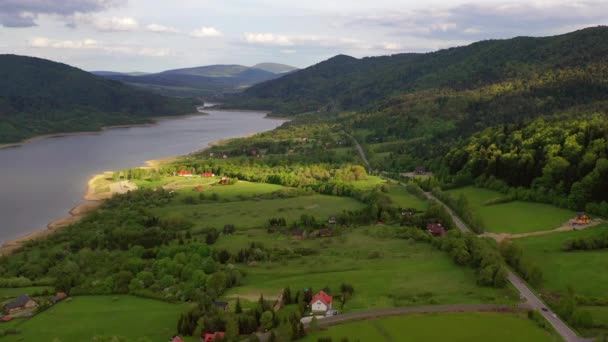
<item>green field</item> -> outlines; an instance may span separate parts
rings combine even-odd
[[[63,342],[84,342],[89,341],[95,336],[121,336],[134,339],[139,338],[147,338],[152,341],[167,341],[175,332],[176,322],[179,315],[189,307],[185,304],[171,304],[159,301],[128,296],[84,296],[73,298],[60,303],[46,311],[28,320],[16,320],[11,322],[21,333],[5,337],[5,341],[52,341],[56,338]]]
[[[252,200],[225,202],[207,202],[193,205],[183,204],[170,205],[155,210],[160,216],[167,217],[175,216],[187,218],[195,222],[197,228],[213,227],[220,228],[227,224],[233,224],[239,229],[265,226],[269,218],[276,217],[284,217],[289,223],[299,219],[302,214],[312,215],[319,220],[327,220],[330,216],[338,214],[345,210],[354,210],[364,208],[363,204],[351,198],[321,195],[313,195],[285,199],[263,200]]]
[[[443,313],[441,314],[415,315],[363,321],[330,327],[328,330],[307,336],[301,341],[308,342],[315,342],[320,337],[330,337],[337,342],[346,336],[351,342],[360,341],[393,341],[397,342],[406,341],[451,341],[484,342],[488,341],[499,342],[506,342],[515,341],[524,342],[559,341],[559,339],[535,325],[531,320],[514,314],[500,313],[465,313],[451,314]]]
[[[294,294],[298,290],[312,287],[314,291],[326,287],[337,290],[342,282],[351,284],[355,289],[355,295],[345,307],[344,311],[357,311],[393,307],[438,304],[473,303],[488,303],[510,301],[504,296],[514,297],[510,289],[502,290],[477,286],[473,269],[458,266],[444,253],[427,244],[381,237],[394,227],[376,226],[378,227],[359,228],[355,231],[339,237],[309,240],[293,241],[288,238],[275,238],[275,244],[281,244],[286,248],[305,247],[318,249],[320,254],[277,262],[259,263],[246,268],[247,275],[243,280],[243,285],[228,291],[225,297],[232,298],[239,297],[250,300],[256,300],[262,292],[266,298],[275,298],[283,287],[289,286]],[[221,246],[231,246],[238,249],[243,244],[261,239],[267,245],[267,241],[259,232],[259,239],[253,234],[249,240],[241,238],[233,239],[231,237],[217,243]]]
[[[404,186],[397,184],[388,184],[389,191],[388,195],[393,201],[396,206],[403,208],[413,208],[421,211],[425,210],[428,206],[427,202],[420,199],[413,195],[408,192]]]
[[[510,233],[515,234],[555,229],[561,226],[575,216],[575,212],[566,209],[562,209],[551,205],[538,203],[517,201],[493,205],[483,205],[488,201],[505,196],[501,193],[491,190],[473,187],[465,187],[457,189],[446,191],[454,197],[458,197],[462,194],[467,198],[472,207],[484,224],[486,229],[491,232],[500,233]]]
[[[573,287],[577,294],[595,297],[608,297],[607,289],[608,279],[608,250],[580,251],[566,252],[561,250],[565,241],[571,238],[605,234],[608,229],[608,225],[604,224],[587,230],[563,232],[533,237],[529,237],[515,240],[515,243],[524,249],[524,255],[535,262],[542,269],[545,280],[543,286],[546,290],[564,293],[569,285]]]

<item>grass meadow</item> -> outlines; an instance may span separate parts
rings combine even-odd
[[[489,201],[505,196],[499,192],[491,190],[473,187],[465,187],[446,191],[450,194],[455,197],[463,195],[467,198],[472,208],[483,222],[487,231],[497,233],[507,233],[516,234],[555,229],[561,226],[570,219],[575,216],[575,212],[546,204],[520,201],[514,201],[506,203],[490,205],[484,204]]]
[[[132,339],[141,338],[146,338],[152,341],[166,341],[175,333],[177,317],[189,307],[185,304],[171,304],[159,301],[128,296],[83,296],[71,298],[56,305],[46,311],[27,320],[16,320],[9,323],[20,330],[20,334],[3,337],[3,341],[43,341],[82,342],[89,341],[96,336],[121,336]]]
[[[326,330],[308,336],[301,341],[306,342],[315,342],[320,337],[331,337],[335,342],[345,338],[352,342],[359,341],[389,341],[393,342],[420,341],[451,341],[484,342],[488,341],[499,342],[509,342],[513,341],[528,342],[559,341],[559,339],[539,327],[525,316],[509,313],[443,313],[435,314],[413,315],[355,322],[331,327]]]
[[[350,283],[355,289],[355,294],[343,309],[347,312],[404,306],[439,304],[511,302],[516,296],[510,289],[496,289],[477,286],[473,270],[455,265],[447,255],[427,244],[389,238],[387,232],[395,227],[375,226],[366,228],[359,228],[340,237],[294,241],[290,238],[265,233],[239,232],[243,234],[250,234],[248,239],[237,236],[219,240],[217,245],[237,249],[252,241],[258,241],[265,244],[292,248],[299,247],[317,248],[320,254],[301,258],[274,262],[259,263],[245,268],[247,275],[243,280],[243,285],[229,290],[224,296],[233,300],[237,297],[248,300],[256,300],[261,293],[267,298],[275,298],[282,288],[289,286],[293,293],[300,289],[311,288],[315,291],[327,287],[336,291],[342,283]]]

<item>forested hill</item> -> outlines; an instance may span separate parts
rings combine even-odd
[[[241,108],[270,109],[277,114],[294,114],[322,109],[337,110],[368,108],[379,101],[401,93],[438,88],[447,88],[457,90],[470,89],[503,81],[524,78],[556,68],[579,67],[608,60],[608,27],[594,27],[562,35],[542,38],[520,37],[504,40],[491,40],[478,42],[470,45],[423,54],[406,54],[358,59],[341,55],[279,79],[258,84],[229,100],[227,105]]]
[[[191,113],[195,111],[195,103],[191,100],[172,99],[135,89],[120,82],[109,80],[67,65],[37,58],[12,55],[0,55],[0,143],[15,142],[37,135],[50,133],[89,130],[97,130],[104,126],[118,124],[128,124],[145,122],[149,117]]]

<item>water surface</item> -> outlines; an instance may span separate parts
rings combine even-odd
[[[273,129],[282,124],[282,121],[263,118],[265,114],[257,112],[204,110],[210,115],[161,120],[158,124],[152,126],[109,129],[98,134],[55,137],[33,141],[17,147],[0,149],[0,243],[46,227],[49,222],[66,216],[69,210],[81,202],[86,189],[87,181],[94,175],[104,171],[131,168],[143,165],[144,161],[187,154],[194,151],[207,147],[209,143],[222,139],[241,136]]]

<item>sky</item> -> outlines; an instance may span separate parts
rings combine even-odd
[[[385,55],[407,52],[427,52],[488,39],[503,39],[518,36],[545,36],[565,33],[586,27],[608,24],[608,1],[604,0],[358,0],[54,0],[0,0],[0,52],[40,57],[69,64],[87,70],[138,71],[153,72],[176,68],[216,64],[241,64],[250,66],[262,62],[274,62],[306,67],[341,53],[357,57]]]

